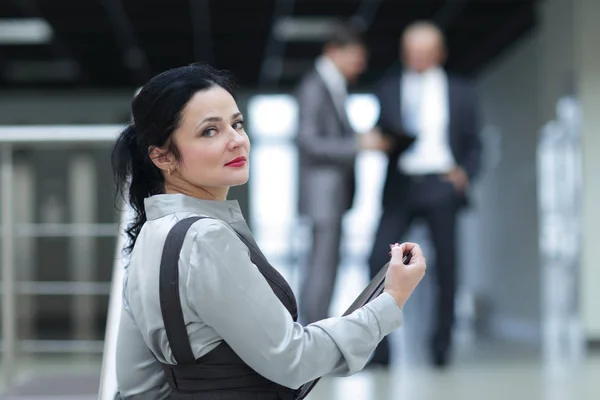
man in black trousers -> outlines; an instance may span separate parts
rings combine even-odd
[[[409,26],[404,32],[400,42],[403,67],[385,76],[376,92],[381,108],[380,116],[377,127],[395,143],[388,155],[389,161],[383,193],[382,215],[369,261],[371,277],[375,275],[385,262],[390,243],[399,242],[409,229],[412,222],[419,218],[426,222],[436,254],[434,270],[437,297],[433,331],[430,340],[432,362],[439,367],[447,365],[451,345],[456,285],[456,230],[457,212],[467,204],[467,191],[480,167],[479,111],[474,89],[468,82],[445,72],[442,66],[445,58],[444,34],[434,25],[427,22],[418,22]],[[385,338],[375,352],[371,363],[386,366],[390,363],[389,343]]]

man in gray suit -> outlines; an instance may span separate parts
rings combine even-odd
[[[340,258],[339,253],[343,215],[352,205],[355,188],[354,162],[360,149],[385,150],[389,147],[386,139],[375,131],[359,135],[354,131],[349,122],[345,106],[348,84],[356,81],[366,68],[367,49],[359,32],[349,25],[339,24],[325,44],[322,55],[316,60],[314,68],[303,78],[297,90],[297,99],[299,107],[299,128],[297,138],[299,153],[299,214],[310,222],[312,230],[312,246],[300,294],[300,314],[304,324],[327,318]]]

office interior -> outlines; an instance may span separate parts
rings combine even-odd
[[[432,282],[427,276],[406,307],[404,327],[392,334],[393,364],[388,370],[367,369],[347,378],[325,377],[308,398],[313,400],[362,399],[597,399],[600,395],[600,290],[600,245],[600,135],[600,55],[596,39],[600,36],[600,3],[596,0],[409,0],[259,0],[251,2],[197,0],[162,2],[103,0],[80,2],[72,0],[3,0],[0,4],[0,175],[2,311],[0,399],[109,399],[115,384],[110,358],[114,332],[109,310],[118,306],[119,231],[124,209],[114,196],[109,154],[118,130],[129,122],[131,98],[150,76],[168,68],[203,60],[233,73],[238,83],[238,104],[245,115],[252,146],[250,183],[231,189],[229,198],[238,200],[262,250],[297,291],[310,239],[296,211],[298,159],[294,140],[298,112],[292,90],[320,52],[324,33],[334,18],[358,18],[367,29],[370,65],[353,89],[346,107],[352,126],[361,133],[374,125],[380,109],[372,87],[398,59],[398,39],[406,24],[423,18],[437,23],[446,35],[450,55],[446,67],[474,81],[484,117],[480,134],[483,145],[482,172],[472,188],[474,206],[460,214],[459,277],[455,327],[456,355],[448,368],[439,372],[427,363],[422,344],[430,315]],[[356,168],[358,189],[353,209],[345,216],[342,246],[344,252],[330,315],[340,315],[368,282],[367,258],[378,221],[386,159],[374,150],[360,154]],[[416,224],[408,235],[431,253],[431,242],[423,226]]]

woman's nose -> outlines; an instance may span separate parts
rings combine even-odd
[[[231,142],[230,140],[231,146],[235,148],[243,146],[248,140],[247,136],[242,132],[239,132],[235,130],[233,130],[233,136]]]

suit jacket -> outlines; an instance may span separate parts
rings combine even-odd
[[[299,213],[318,221],[324,221],[340,218],[352,205],[355,189],[354,167],[357,152],[356,135],[350,125],[346,116],[341,116],[337,111],[334,101],[321,76],[315,68],[303,78],[296,91],[296,96],[299,108],[299,127],[296,140],[299,152]]]
[[[470,83],[458,77],[448,74],[448,82],[449,132],[448,137],[450,149],[457,164],[464,169],[472,182],[478,173],[480,168],[481,144],[479,136],[480,124],[480,113],[477,99],[474,89]],[[377,125],[388,135],[394,135],[394,133],[403,132],[403,127],[401,111],[401,86],[402,70],[398,69],[382,79],[376,91],[376,95],[379,101],[381,109]],[[398,160],[406,147],[396,147],[388,155],[389,160],[382,198],[383,207],[390,206],[395,207],[403,204],[407,194],[410,178],[401,172],[398,167]],[[458,202],[462,206],[469,204],[466,195]]]

